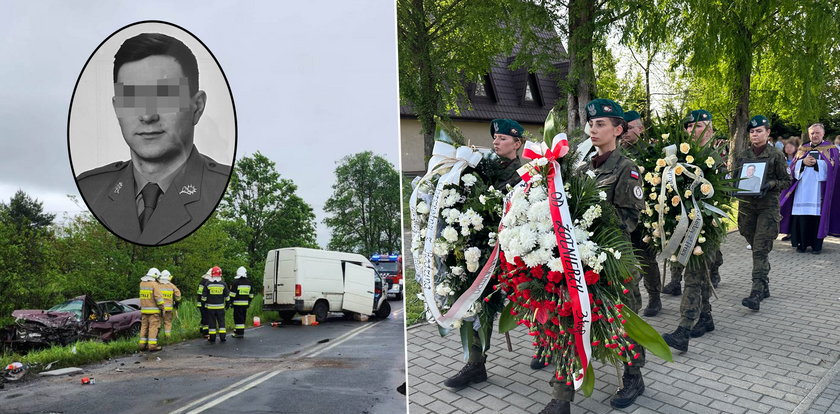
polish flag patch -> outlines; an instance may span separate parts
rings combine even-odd
[[[639,178],[639,173],[637,171],[631,170],[630,173],[631,177],[638,180]]]

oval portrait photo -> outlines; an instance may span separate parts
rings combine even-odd
[[[187,30],[170,23],[155,21],[146,21],[123,27],[103,41],[94,51],[81,71],[73,94],[68,117],[68,144],[70,160],[78,189],[89,209],[102,225],[120,238],[139,245],[154,246],[169,244],[187,237],[201,226],[216,208],[227,187],[235,154],[237,138],[235,109],[229,85],[220,65],[208,48]]]

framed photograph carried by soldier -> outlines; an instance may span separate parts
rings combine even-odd
[[[126,26],[113,33],[98,46],[82,68],[75,87],[68,115],[68,150],[74,176],[80,193],[91,212],[113,234],[132,243],[149,246],[170,244],[190,235],[202,225],[218,205],[227,187],[236,150],[237,130],[235,109],[229,85],[220,64],[201,40],[180,26],[160,21],[143,21]]]
[[[761,188],[765,178],[766,166],[766,161],[752,161],[750,162],[746,162],[742,165],[740,173],[740,179],[738,183],[739,192],[736,195],[743,196],[761,195]]]

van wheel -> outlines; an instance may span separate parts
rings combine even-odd
[[[296,313],[296,312],[292,310],[293,311],[280,311],[278,312],[280,317],[283,321],[287,322],[291,321],[294,317]]]
[[[322,300],[323,301],[319,301],[314,305],[312,313],[315,315],[317,322],[321,323],[325,321],[328,315],[329,307],[327,302]]]
[[[390,304],[386,301],[384,301],[375,314],[378,318],[383,319],[387,318],[390,314],[391,312],[391,308]]]

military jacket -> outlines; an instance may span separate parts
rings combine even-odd
[[[521,178],[517,172],[518,168],[522,165],[520,158],[516,157],[515,159],[509,160],[502,158],[501,159],[500,163],[503,169],[502,173],[493,184],[493,188],[504,191],[508,184],[514,186],[520,182]]]
[[[236,278],[231,286],[230,296],[233,306],[248,306],[253,298],[254,296],[253,288],[250,280],[246,277],[242,277],[240,278]]]
[[[205,304],[205,308],[209,310],[222,309],[226,308],[229,301],[230,292],[227,285],[224,281],[214,281],[210,280],[204,287],[202,296],[202,300]]]
[[[787,170],[787,163],[783,153],[772,145],[767,144],[760,154],[756,155],[751,147],[747,147],[734,158],[735,176],[739,178],[741,169],[745,163],[759,161],[766,161],[764,177],[764,184],[767,188],[764,196],[745,196],[739,197],[740,201],[739,205],[749,208],[769,208],[779,210],[779,198],[780,192],[790,186],[791,182],[791,178]]]
[[[134,170],[132,161],[117,162],[82,173],[76,180],[80,192],[91,211],[108,229],[120,237],[134,243],[145,245],[156,245],[172,243],[192,233],[209,217],[224,193],[231,171],[230,166],[219,164],[210,158],[198,152],[197,148],[193,147],[184,169],[174,178],[167,191],[160,196],[156,207],[141,233],[135,197]]]
[[[606,192],[608,202],[614,206],[618,213],[622,229],[628,237],[636,229],[641,211],[644,207],[642,183],[639,170],[636,164],[616,149],[610,155],[606,161],[598,167],[594,167],[591,160],[581,169],[582,173],[589,169],[595,173],[595,178],[601,190]]]

